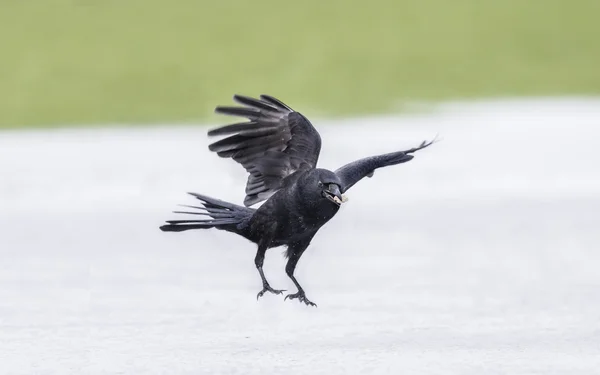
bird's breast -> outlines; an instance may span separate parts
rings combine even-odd
[[[325,204],[318,205],[307,212],[303,215],[298,216],[298,220],[308,229],[312,229],[317,228],[317,229],[326,223],[332,218],[333,218],[340,208],[329,202],[325,202]]]

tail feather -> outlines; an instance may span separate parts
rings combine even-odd
[[[172,224],[187,224],[191,223],[200,224],[217,225],[224,224],[232,224],[239,223],[237,222],[239,221],[231,219],[233,220],[172,220],[166,221],[167,223]]]
[[[198,215],[208,216],[214,218],[214,219],[223,218],[229,218],[231,214],[221,213],[199,212],[183,211],[182,211],[173,211],[173,213],[181,214]]]
[[[208,218],[203,220],[168,220],[165,225],[160,226],[161,231],[175,232],[179,232],[192,229],[206,229],[213,228],[226,230],[236,232],[239,230],[238,226],[251,217],[255,210],[250,208],[244,207],[196,193],[187,193],[201,201],[202,206],[181,205],[199,211],[172,211],[175,213],[182,214],[199,215],[208,216]]]
[[[211,228],[211,226],[207,226],[203,224],[187,224],[185,225],[164,225],[159,228],[163,231],[174,232],[180,232],[189,230],[194,229],[206,229]]]

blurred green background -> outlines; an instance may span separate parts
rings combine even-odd
[[[0,127],[176,122],[212,121],[214,105],[231,103],[232,93],[255,95],[268,92],[309,115],[332,116],[400,111],[403,101],[534,95],[600,94],[600,0],[385,0],[355,1],[195,0],[0,0]]]

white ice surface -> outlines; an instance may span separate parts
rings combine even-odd
[[[157,229],[178,203],[192,203],[185,191],[195,191],[238,203],[242,201],[245,174],[241,166],[208,153],[205,127],[166,126],[157,128],[0,132],[0,374],[564,374],[592,374],[600,372],[600,99],[567,99],[446,104],[433,113],[328,122],[313,120],[323,137],[321,166],[333,169],[358,157],[408,148],[439,133],[443,141],[417,154],[412,162],[378,171],[349,190],[349,202],[318,234],[298,265],[297,276],[318,309],[270,295],[255,301],[261,283],[253,264],[254,245],[230,234],[214,230],[164,234]],[[272,286],[295,291],[285,275],[281,248],[268,251],[265,270]]]

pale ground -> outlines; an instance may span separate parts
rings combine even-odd
[[[322,166],[333,169],[355,158],[411,147],[439,132],[443,141],[419,153],[412,162],[379,171],[350,190],[348,203],[318,235],[301,261],[296,274],[318,309],[270,295],[255,301],[261,284],[253,263],[254,245],[230,234],[212,230],[164,234],[157,229],[178,203],[192,203],[185,191],[195,191],[239,203],[243,198],[244,171],[240,166],[207,152],[206,128],[177,126],[145,129],[0,132],[0,374],[587,374],[600,373],[600,153],[600,100],[573,100],[448,104],[435,113],[345,121],[334,124],[313,120],[323,135]],[[285,274],[280,248],[267,252],[266,273],[273,286],[294,289]]]

